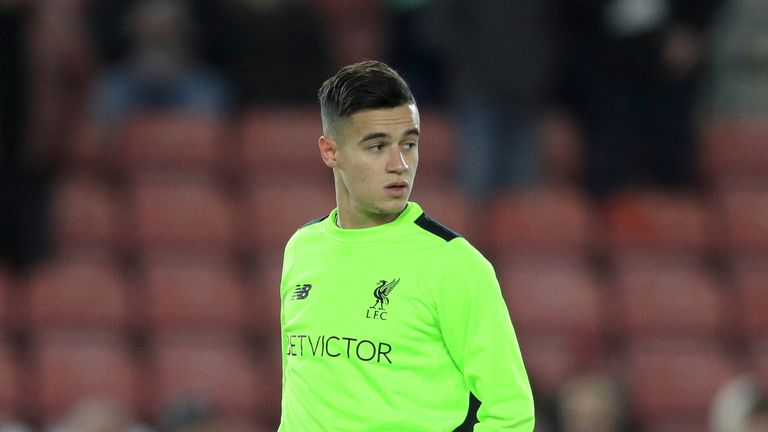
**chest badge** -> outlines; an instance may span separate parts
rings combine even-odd
[[[400,282],[400,278],[396,278],[390,281],[384,280],[380,280],[373,292],[375,299],[375,303],[367,309],[366,318],[371,319],[387,320],[387,313],[386,308],[389,303],[389,296],[394,289]]]

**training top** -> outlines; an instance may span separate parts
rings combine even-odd
[[[283,354],[282,411],[279,432],[426,432],[449,432],[461,425],[466,417],[470,390],[482,403],[474,431],[500,431],[531,432],[534,424],[533,399],[513,327],[493,269],[489,262],[465,239],[425,215],[418,203],[409,202],[404,210],[393,222],[369,228],[343,229],[336,225],[337,208],[324,218],[309,223],[294,233],[285,250],[281,288],[281,327]]]

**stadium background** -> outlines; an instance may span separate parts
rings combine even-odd
[[[19,188],[22,200],[4,202],[3,214],[23,213],[30,226],[14,225],[18,237],[0,265],[0,419],[46,430],[70,416],[83,400],[96,396],[108,398],[137,421],[158,427],[176,416],[205,417],[205,405],[221,431],[273,431],[279,416],[280,377],[277,292],[283,244],[296,227],[334,207],[332,182],[314,147],[322,128],[313,95],[321,80],[338,66],[366,58],[393,60],[392,43],[410,2],[320,0],[307,3],[317,34],[263,18],[254,28],[298,33],[315,50],[293,65],[284,53],[255,45],[243,48],[261,52],[248,71],[256,73],[270,67],[286,75],[283,81],[246,80],[252,87],[232,85],[234,97],[226,111],[201,113],[182,110],[134,110],[131,115],[98,123],[90,104],[94,86],[121,51],[108,40],[122,1],[93,12],[91,0],[49,1],[3,2],[4,54],[14,53],[2,71],[21,70],[17,97],[3,96],[16,118],[27,119],[17,146],[26,180],[4,178],[4,191]],[[744,373],[752,373],[768,388],[768,141],[767,110],[768,23],[756,13],[741,21],[731,5],[717,19],[724,39],[712,39],[712,51],[721,55],[704,89],[697,125],[697,165],[704,179],[694,187],[672,191],[648,186],[628,189],[601,201],[590,198],[579,181],[583,168],[581,127],[566,111],[554,109],[539,121],[540,142],[545,154],[542,182],[526,191],[507,190],[479,206],[463,193],[456,174],[460,156],[456,122],[448,103],[439,97],[422,104],[421,163],[413,197],[437,219],[469,237],[494,263],[516,327],[540,411],[540,432],[556,430],[549,422],[564,384],[577,376],[606,373],[624,385],[627,409],[624,414],[639,431],[707,431],[714,397],[728,381]],[[215,50],[228,45],[225,37],[204,58],[221,67],[224,80],[237,81]],[[717,99],[715,80],[731,82],[725,102]],[[308,93],[282,84],[307,80]],[[761,3],[741,1],[742,12]],[[23,35],[14,52],[11,34]],[[9,206],[34,201],[31,210]]]

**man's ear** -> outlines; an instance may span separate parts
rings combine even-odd
[[[323,135],[319,139],[319,143],[318,143],[321,156],[324,162],[328,167],[333,168],[337,166],[337,143],[333,137]]]

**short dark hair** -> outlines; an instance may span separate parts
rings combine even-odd
[[[333,76],[325,81],[318,92],[324,131],[327,134],[330,126],[341,118],[347,118],[360,111],[369,109],[394,108],[402,105],[416,103],[413,95],[407,84],[397,72],[383,62],[368,60],[343,67]]]

